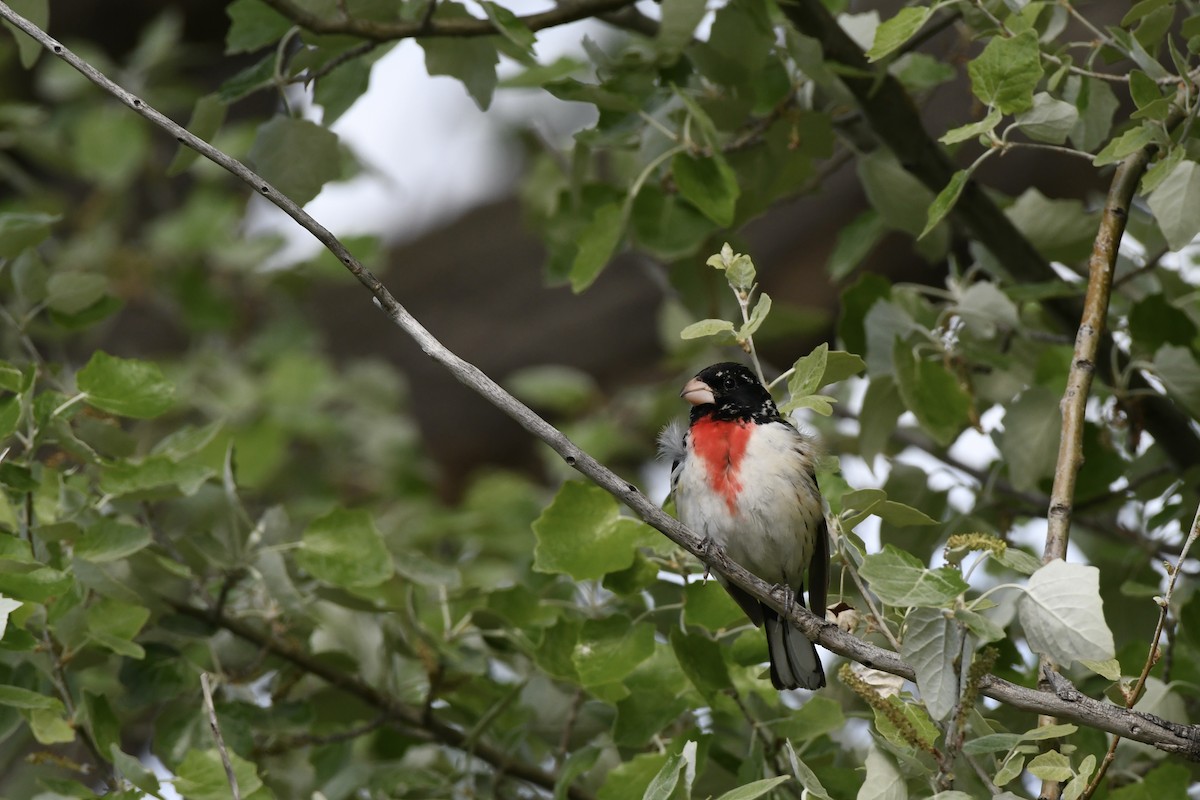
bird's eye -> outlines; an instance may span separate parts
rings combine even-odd
[[[722,388],[727,391],[735,389],[736,382],[732,376],[728,376],[723,379],[722,384]]]

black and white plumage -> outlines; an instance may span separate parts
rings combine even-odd
[[[659,437],[660,454],[672,461],[671,484],[679,519],[692,530],[722,549],[731,559],[769,583],[788,588],[799,601],[807,588],[808,607],[823,618],[827,597],[829,550],[827,525],[814,473],[815,443],[781,416],[769,393],[748,368],[727,361],[706,368],[684,386],[681,396],[692,405],[688,429],[670,425]],[[779,614],[735,586],[720,582],[755,624],[766,628],[772,685],[779,689],[824,687],[825,676],[813,643]]]

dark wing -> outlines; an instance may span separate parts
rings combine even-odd
[[[814,542],[813,555],[809,565],[808,574],[809,583],[808,590],[808,603],[809,609],[824,621],[827,602],[830,557],[829,552],[829,537],[826,520],[823,515],[816,531],[816,541]]]

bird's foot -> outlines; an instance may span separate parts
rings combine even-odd
[[[776,584],[771,588],[772,595],[778,595],[785,615],[790,615],[794,607],[796,600],[796,593],[791,587],[781,584]]]
[[[703,578],[704,582],[709,579],[711,572],[710,560],[715,556],[725,557],[725,549],[711,537],[705,537],[700,557],[705,567]]]

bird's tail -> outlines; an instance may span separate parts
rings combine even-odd
[[[788,689],[801,688],[815,690],[825,686],[826,681],[822,665],[814,644],[798,629],[772,609],[763,606],[764,622],[770,660],[770,677],[775,689]]]

